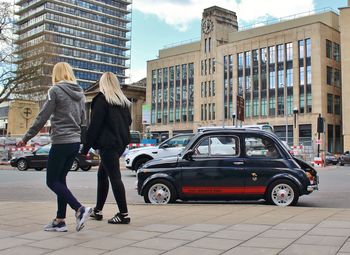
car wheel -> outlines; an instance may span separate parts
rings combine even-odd
[[[42,171],[43,169],[44,168],[40,168],[38,167],[34,169],[37,171]]]
[[[159,179],[157,180],[151,181],[146,187],[144,193],[144,200],[146,203],[159,204],[166,204],[175,202],[177,198],[176,195],[176,191],[173,185],[168,181],[163,179]]]
[[[83,167],[79,167],[84,171],[89,171],[91,168],[91,166],[87,166]]]
[[[136,171],[140,168],[147,162],[151,159],[148,158],[139,158],[135,163],[134,167],[135,165],[134,170]]]
[[[77,160],[75,159],[73,162],[72,166],[71,167],[70,171],[77,171],[79,168],[79,164]]]
[[[28,168],[28,164],[26,159],[19,159],[17,163],[17,167],[19,171],[26,171]]]
[[[299,192],[297,187],[295,184],[288,180],[278,180],[276,181],[275,181],[268,187],[266,199],[268,203],[273,204],[279,206],[283,206],[296,205],[298,201],[299,197]]]

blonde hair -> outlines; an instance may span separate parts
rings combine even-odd
[[[117,78],[113,73],[109,72],[105,72],[101,77],[99,82],[99,86],[100,90],[104,95],[108,103],[112,105],[126,106],[130,106],[132,104],[131,103],[127,98],[122,91],[120,87],[120,84]]]
[[[76,78],[75,76],[72,68],[68,63],[64,62],[58,62],[60,63],[56,63],[53,69],[52,78],[52,83],[53,85],[59,83],[57,82],[63,81],[71,83],[77,83]]]

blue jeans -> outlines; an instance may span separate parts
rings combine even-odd
[[[76,211],[82,206],[77,199],[73,195],[66,185],[66,177],[72,165],[74,160],[78,153],[80,144],[78,143],[71,143],[69,144],[53,144],[50,150],[48,159],[47,168],[47,175],[46,181],[47,185],[57,196],[57,218],[63,219],[66,217],[66,213],[67,203],[71,206],[70,207]]]

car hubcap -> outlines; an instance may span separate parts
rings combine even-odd
[[[26,165],[24,161],[20,161],[18,164],[18,166],[22,169],[24,169]]]
[[[292,188],[287,184],[280,184],[276,186],[275,186],[273,190],[272,191],[272,199],[275,204],[279,206],[286,206],[290,205],[293,201],[294,197],[294,192]]]
[[[170,192],[169,188],[165,185],[161,184],[156,184],[152,186],[149,191],[148,194],[149,199],[152,204],[166,204],[169,202],[170,198]]]

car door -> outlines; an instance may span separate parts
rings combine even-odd
[[[241,196],[244,192],[244,184],[243,159],[240,155],[240,141],[238,136],[234,135],[209,135],[202,138],[189,149],[192,150],[193,154],[189,159],[180,159],[179,166],[181,166],[181,174],[180,189],[181,193],[184,198],[221,199],[233,198],[237,196]]]
[[[30,163],[32,167],[45,168],[46,168],[47,164],[49,151],[51,147],[51,145],[48,145],[41,147],[35,151],[34,155],[32,156],[31,161]]]
[[[248,134],[244,136],[243,147],[243,153],[245,154],[244,167],[245,171],[247,175],[245,190],[245,196],[263,197],[265,193],[268,184],[272,177],[277,174],[281,173],[288,168],[285,163],[280,150],[279,150],[274,141],[267,137],[262,136],[257,134]]]
[[[187,134],[189,135],[179,135],[172,138],[159,145],[159,147],[156,154],[156,158],[157,157],[176,156],[177,155],[182,152],[182,151],[188,143],[190,139],[191,139],[193,135],[191,134]]]

